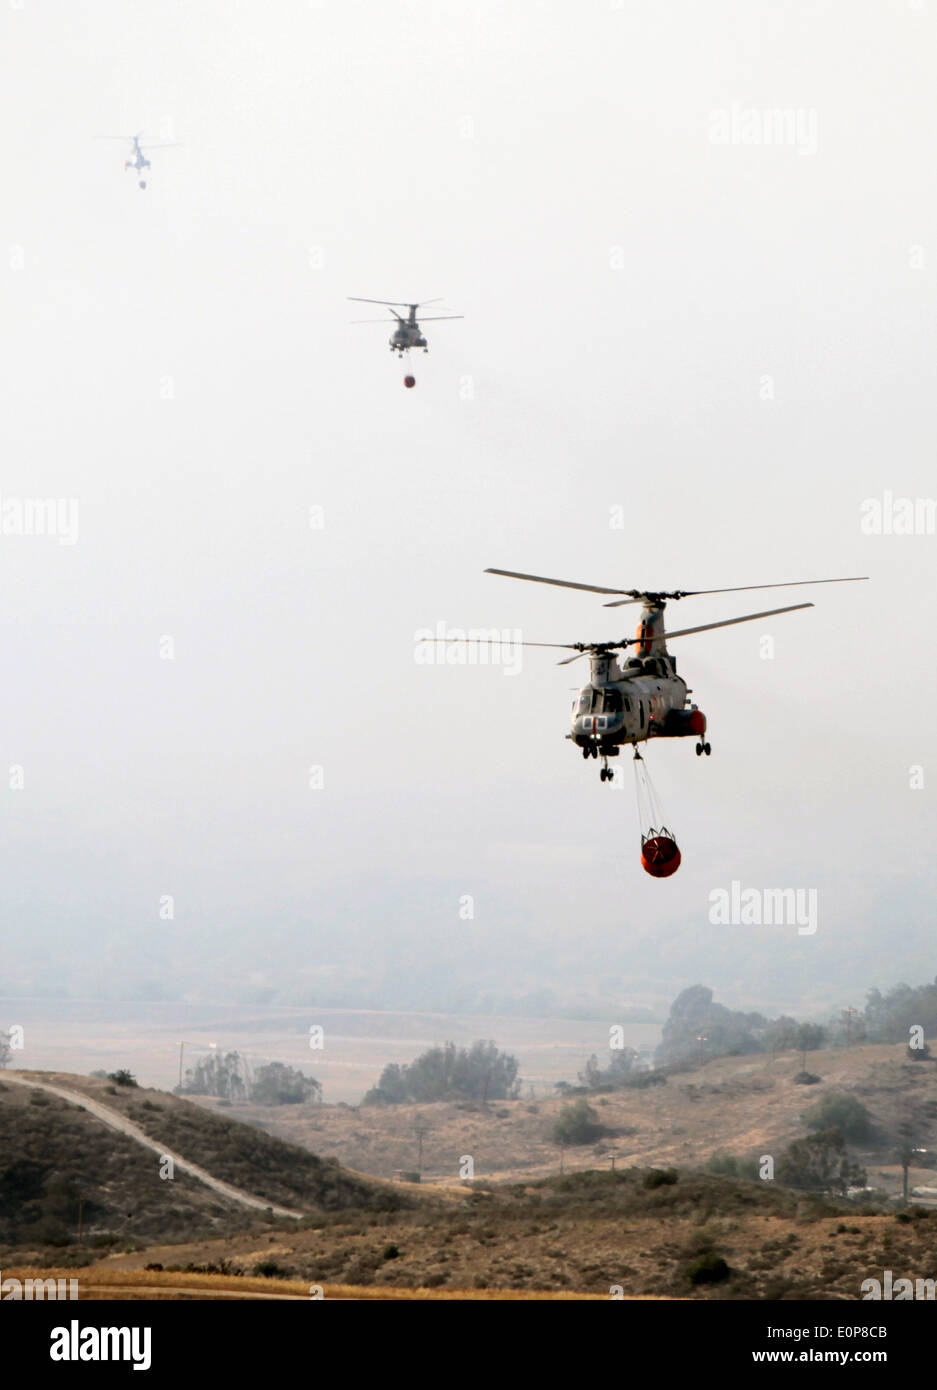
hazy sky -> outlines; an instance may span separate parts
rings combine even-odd
[[[4,835],[0,989],[131,996],[141,988],[195,997],[368,998],[386,984],[399,1007],[551,987],[559,998],[664,999],[701,979],[726,1003],[797,1011],[861,1000],[864,986],[934,977],[935,535],[864,535],[865,502],[935,496],[935,0],[695,3],[310,3],[9,0],[0,12],[3,446],[0,456],[0,798]],[[565,739],[572,689],[588,666],[557,667],[550,652],[526,652],[522,671],[418,664],[413,634],[429,626],[520,628],[529,640],[565,642],[630,634],[636,610],[604,611],[598,597],[485,576],[489,564],[606,585],[702,588],[868,573],[869,584],[690,599],[667,612],[672,628],[813,598],[816,609],[673,643],[708,721],[714,756],[697,760],[692,740],[652,745],[647,760],[685,856],[679,874],[663,883],[642,874],[631,770],[610,790]],[[709,924],[709,894],[731,884],[818,889],[818,930]],[[349,295],[431,299],[465,320],[427,326],[432,352],[412,358],[417,388]],[[75,499],[78,536],[13,535],[7,500]],[[93,137],[141,130],[181,146],[155,152],[145,193],[123,169],[124,146]]]

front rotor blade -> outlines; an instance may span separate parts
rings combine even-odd
[[[629,591],[549,578],[525,573],[508,571],[495,568],[488,568],[483,572],[534,582],[603,594],[628,594],[634,591]]]
[[[655,641],[667,641],[672,638],[729,626],[773,616],[793,611],[814,607],[813,603],[804,603],[735,618],[665,633],[661,637],[648,639],[648,643]],[[638,643],[645,644],[645,639],[639,638],[629,639],[629,646]]]
[[[419,320],[420,323],[432,321],[441,321],[445,319],[461,319],[465,317],[461,315],[423,316],[421,314]]]
[[[517,646],[572,650],[576,651],[577,656],[582,654],[583,644],[565,644],[547,643],[498,639],[475,639],[460,637],[444,638],[428,637],[419,639],[423,642],[475,645]]]
[[[390,306],[396,305],[398,307],[410,307],[406,301],[383,301],[375,299],[370,299],[358,297],[354,297],[348,296],[347,299],[352,302],[364,302]]]

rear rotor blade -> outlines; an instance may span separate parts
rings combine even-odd
[[[698,591],[689,591],[681,590],[670,593],[648,594],[648,597],[677,600],[691,596],[703,596],[713,594],[761,590],[779,587],[791,587],[815,584],[823,584],[835,582],[858,582],[867,580],[869,576],[852,576],[804,581],[787,581],[776,583],[748,586],[737,586],[726,588]],[[620,602],[612,602],[602,606],[609,607],[622,606]]]
[[[790,587],[813,584],[823,584],[837,582],[857,582],[867,580],[869,576],[852,576],[846,577],[827,578],[807,581],[786,581],[778,583],[766,584],[700,591],[681,591],[680,596],[697,596],[716,593],[750,591],[780,587]]]
[[[347,299],[352,302],[363,302],[383,305],[388,306],[409,307],[409,301],[384,301],[380,300],[348,296]]]
[[[432,321],[440,321],[444,319],[461,319],[465,317],[461,315],[421,316],[419,320],[420,323]]]

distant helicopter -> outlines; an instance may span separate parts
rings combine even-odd
[[[569,739],[582,750],[583,759],[602,757],[601,781],[614,778],[607,759],[618,756],[622,746],[637,745],[652,738],[697,737],[696,756],[712,753],[706,737],[707,718],[697,705],[686,703],[691,690],[677,672],[675,658],[667,651],[667,640],[815,606],[803,603],[665,633],[663,619],[666,602],[699,595],[837,582],[858,582],[867,576],[789,582],[702,591],[657,591],[621,590],[490,568],[485,573],[607,595],[624,595],[603,606],[612,608],[640,602],[642,609],[635,637],[608,642],[567,644],[523,642],[522,646],[562,648],[575,652],[557,663],[562,666],[588,654],[590,661],[590,679],[574,701]],[[624,660],[613,654],[634,648],[634,654]]]
[[[352,297],[348,297],[351,302],[364,302],[385,305],[397,321],[397,326],[389,342],[390,351],[397,352],[400,358],[412,348],[422,348],[424,352],[428,352],[427,340],[423,335],[417,319],[417,310],[427,305],[442,302],[438,299],[410,304],[398,301],[382,301]],[[444,319],[462,319],[463,315],[438,315],[425,317],[423,321],[440,321]],[[352,321],[356,323],[375,323],[387,321],[381,319]],[[396,311],[400,306],[409,310],[406,319]]]
[[[102,136],[97,138],[131,142],[131,158],[125,161],[124,170],[133,169],[142,175],[143,171],[151,167],[151,163],[146,157],[140,144],[140,140],[143,131],[136,135],[130,136]],[[172,147],[176,146],[178,142],[166,142],[158,144],[147,145],[148,150]],[[148,186],[142,176],[139,180],[139,189],[144,189]]]

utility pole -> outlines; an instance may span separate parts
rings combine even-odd
[[[842,1016],[845,1022],[846,1028],[846,1047],[848,1048],[851,1044],[851,1021],[852,1017],[857,1011],[850,1006],[842,1010]]]

